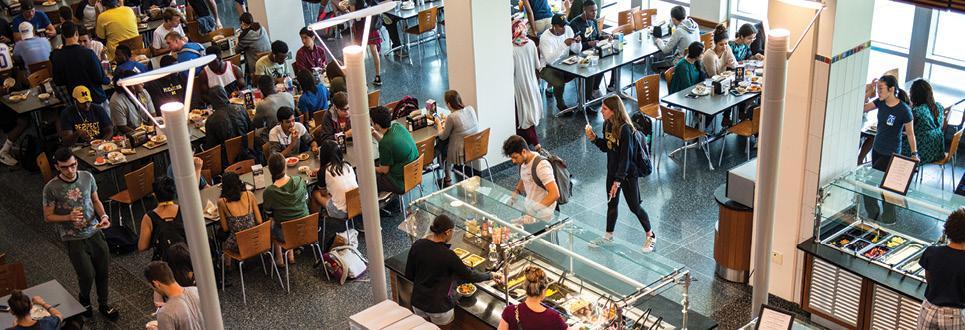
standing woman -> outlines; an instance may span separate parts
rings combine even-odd
[[[877,133],[874,138],[872,150],[872,168],[881,171],[886,171],[892,154],[900,153],[904,148],[901,137],[903,132],[909,142],[910,156],[915,159],[919,158],[915,134],[913,115],[909,107],[907,93],[899,88],[896,77],[889,75],[884,75],[879,79],[875,79],[866,88],[866,103],[863,108],[865,112],[877,109]],[[888,203],[884,203],[884,213],[879,215],[878,199],[865,198],[865,207],[869,217],[876,220],[881,220],[886,223],[893,223],[897,220],[894,216],[894,206]],[[867,103],[876,92],[877,98]]]
[[[598,138],[588,124],[585,129],[586,137],[602,151],[607,153],[607,170],[606,187],[608,195],[606,230],[605,236],[590,243],[594,247],[613,244],[613,233],[617,219],[619,202],[618,195],[622,187],[625,199],[631,211],[636,216],[646,233],[646,239],[641,250],[645,252],[653,252],[655,241],[655,235],[652,231],[648,215],[640,205],[640,193],[637,180],[639,175],[636,171],[634,150],[639,150],[640,146],[637,146],[633,135],[636,131],[624,107],[622,100],[617,96],[611,96],[604,99],[601,112],[605,120],[603,131],[604,135],[602,139]]]
[[[910,102],[913,116],[914,136],[917,143],[921,163],[932,163],[945,158],[944,134],[942,129],[944,122],[944,107],[934,100],[932,87],[928,82],[922,79],[917,79],[912,84],[910,91]],[[910,148],[902,148],[901,154],[910,157],[911,153]],[[907,136],[902,136],[902,145],[910,145]]]
[[[459,93],[454,90],[447,90],[444,95],[444,100],[448,109],[450,110],[450,115],[446,117],[441,125],[437,125],[439,144],[438,151],[440,155],[445,155],[444,177],[440,186],[445,187],[451,185],[451,174],[453,164],[463,164],[464,148],[464,137],[478,132],[482,129],[479,127],[477,115],[473,107],[464,105]]]
[[[524,271],[525,280],[523,286],[526,296],[524,301],[516,305],[507,306],[502,313],[500,322],[497,329],[502,330],[531,329],[558,330],[564,330],[568,329],[566,322],[562,317],[559,312],[542,304],[547,289],[550,283],[542,269],[536,266],[529,266]]]
[[[382,82],[380,74],[381,70],[380,59],[380,46],[382,42],[379,26],[376,20],[380,20],[382,15],[373,17],[369,30],[368,41],[368,47],[374,64],[375,74],[375,78],[372,85],[381,86]],[[339,4],[339,9],[344,12],[350,12],[367,8],[371,2],[378,2],[374,0],[353,0],[349,1],[344,1]],[[365,26],[365,19],[359,19],[353,25],[353,35],[356,44],[361,45]]]
[[[541,68],[535,44],[527,37],[528,25],[525,19],[518,17],[512,21],[513,41],[514,73],[516,116],[516,134],[522,136],[530,146],[534,146],[538,151],[541,147],[536,132],[536,128],[543,110],[543,100],[541,96],[537,77]]]

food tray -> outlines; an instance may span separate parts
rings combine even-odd
[[[884,257],[881,261],[886,264],[893,266],[898,264],[921,251],[925,247],[921,244],[917,243],[908,243],[902,247],[895,249],[889,254]]]
[[[852,226],[846,233],[856,238],[861,238],[872,231],[871,227],[867,225],[858,223]]]
[[[486,259],[476,254],[472,254],[462,260],[464,261],[462,262],[471,268],[474,268],[479,265],[483,263]]]
[[[522,284],[525,280],[525,274],[519,273],[509,277],[512,279],[507,282],[509,289],[512,289]],[[502,285],[494,282],[493,288],[501,292],[507,289]]]
[[[913,258],[902,264],[900,270],[904,271],[910,274],[915,274],[922,270],[922,268],[919,264],[920,255]]]
[[[863,238],[873,244],[875,244],[886,241],[890,236],[890,232],[884,230],[880,229],[875,229],[871,231]]]
[[[870,248],[862,254],[865,257],[870,259],[875,260],[882,257],[892,250],[882,245],[877,245]]]
[[[167,143],[166,141],[164,142],[159,143],[151,141],[145,142],[142,146],[148,149],[154,149],[162,146],[166,144]]]
[[[843,248],[847,245],[851,243],[855,240],[855,237],[846,233],[837,236],[832,239],[828,240],[826,243],[835,247],[839,248]]]
[[[872,244],[866,240],[862,239],[859,239],[854,241],[846,246],[845,247],[846,250],[848,250],[856,252],[861,252],[866,248]]]
[[[460,259],[462,259],[470,255],[471,254],[467,251],[463,249],[459,248],[454,248],[453,251]]]
[[[839,220],[835,220],[825,225],[820,229],[821,237],[823,238],[827,237],[831,237],[840,232],[844,229],[849,226],[849,224]]]
[[[892,235],[885,243],[881,243],[885,246],[891,249],[894,249],[908,242],[908,238],[902,236],[896,235]]]

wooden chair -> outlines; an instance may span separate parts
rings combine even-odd
[[[345,193],[346,205],[346,218],[337,218],[330,215],[326,214],[321,221],[321,238],[328,240],[327,231],[327,220],[332,219],[330,220],[345,221],[349,225],[354,228],[353,220],[362,214],[361,202],[359,188],[355,188]],[[327,240],[326,242],[320,242],[323,244],[328,244]],[[323,248],[328,250],[328,245]],[[328,274],[326,272],[326,278],[328,278]]]
[[[221,262],[223,263],[226,257],[231,261],[239,261],[238,269],[241,277],[243,299],[243,303],[246,304],[246,297],[244,277],[243,271],[245,260],[249,259],[256,256],[260,257],[264,271],[266,271],[263,256],[268,255],[270,259],[270,263],[274,271],[279,277],[279,284],[284,288],[278,268],[274,261],[274,256],[271,250],[272,246],[271,235],[271,221],[266,221],[254,227],[235,233],[238,247],[238,251],[224,250]],[[222,267],[222,291],[224,291],[226,281],[224,275],[224,269],[227,267]]]
[[[155,170],[154,163],[148,163],[146,166],[124,175],[124,180],[126,185],[126,189],[110,197],[109,201],[115,203],[128,205],[133,225],[137,227],[137,220],[134,215],[132,206],[134,202],[141,202],[142,209],[146,210],[143,199],[153,193],[153,186],[155,175]],[[118,214],[120,220],[119,223],[123,227],[123,221],[120,210]]]
[[[283,251],[296,249],[305,246],[309,246],[317,263],[318,257],[322,255],[322,251],[319,242],[318,230],[319,228],[319,213],[313,213],[305,217],[299,219],[282,222],[281,225],[285,242],[277,242],[274,244],[280,244]],[[286,291],[290,293],[291,286],[290,282],[288,258],[284,258],[286,267],[285,286]]]
[[[746,149],[747,161],[750,157],[750,147],[751,143],[749,138],[759,133],[760,123],[761,107],[759,106],[754,108],[753,113],[753,117],[749,120],[745,120],[727,129],[726,133],[731,133],[743,137],[748,138],[746,145]],[[726,143],[722,139],[721,154],[718,164],[719,167],[722,163],[722,160]]]
[[[603,31],[605,23],[606,17],[606,15],[600,15],[599,19],[597,21],[597,31]]]
[[[391,102],[384,105],[385,107],[391,111],[396,107],[401,100],[397,100],[392,102]]]
[[[248,147],[249,150],[253,152],[256,150],[255,147],[255,131],[253,130],[246,134],[246,138]]]
[[[435,33],[438,21],[437,8],[433,7],[419,12],[418,17],[418,24],[405,30],[406,34],[406,46],[408,52],[409,44],[409,35],[413,35],[420,36],[424,34],[432,32]],[[441,40],[436,33],[435,38],[440,49],[442,48]],[[419,45],[420,51],[422,48],[422,44],[420,41]],[[411,56],[410,58],[410,64],[411,62]]]
[[[36,163],[42,175],[45,184],[51,180],[55,177],[57,172],[51,165],[45,153],[41,152],[36,159]]]
[[[668,87],[669,89],[670,82],[672,79],[674,72],[675,68],[673,67],[670,68],[664,71],[664,73],[662,74],[665,81],[666,81]]]
[[[437,137],[433,136],[428,138],[421,141],[417,141],[416,144],[419,154],[423,160],[423,174],[428,171],[432,172],[433,176],[436,181],[439,179],[435,169],[431,169],[435,160],[435,143]]]
[[[142,55],[147,57],[150,58],[151,56],[151,49],[147,48],[143,48],[141,49],[136,49],[132,50],[132,56],[135,57]],[[147,64],[151,62],[149,59],[146,61],[141,63]]]
[[[142,35],[137,35],[137,36],[127,39],[121,41],[117,44],[128,46],[131,50],[142,49],[146,48],[143,39]]]
[[[222,36],[223,38],[227,38],[231,37],[235,35],[235,29],[230,27],[219,29],[218,29],[208,33],[207,36],[208,40],[214,40],[215,36]]]
[[[704,139],[708,136],[706,133],[700,130],[686,126],[685,122],[686,118],[684,112],[666,107],[661,107],[663,116],[664,132],[668,135],[676,137],[682,140],[686,146],[690,141],[697,140],[697,143],[701,143],[700,139]],[[683,178],[686,179],[687,150],[683,150],[684,157],[683,170]]]
[[[622,26],[627,25],[636,26],[635,21],[636,12],[640,11],[640,9],[634,8],[618,12],[618,18],[617,20],[618,26]]]
[[[205,179],[205,182],[210,185],[213,184],[214,179],[212,175],[211,170],[207,169],[202,169],[200,172],[200,176]]]
[[[654,141],[659,136],[657,128],[662,120],[660,108],[660,100],[659,75],[655,74],[645,76],[635,82],[638,111],[644,115],[654,120],[654,129],[653,133]],[[659,169],[659,161],[654,165]],[[654,146],[660,146],[655,141]],[[659,160],[659,157],[654,158]]]
[[[316,126],[317,127],[321,125],[322,125],[324,115],[326,111],[320,110],[313,112],[313,120]]]
[[[41,61],[43,62],[39,62],[28,65],[28,71],[32,73],[37,72],[44,69],[52,68],[51,62],[49,61]]]
[[[634,32],[633,27],[634,29],[634,25],[632,23],[628,23],[628,24],[618,26],[614,28],[611,32],[612,33],[621,33],[625,35]]]
[[[370,108],[380,105],[380,94],[381,94],[380,90],[374,90],[376,91],[369,92],[368,95],[368,104]]]
[[[634,27],[635,31],[643,30],[652,26],[652,18],[657,15],[657,11],[654,7],[650,9],[645,9],[637,11],[633,13],[634,17]]]
[[[267,165],[267,161],[270,155],[271,155],[270,144],[268,143],[263,143],[261,149],[262,147],[262,152],[264,156],[265,165],[266,163]]]
[[[244,142],[245,136],[238,136],[233,138],[227,139],[224,143],[225,152],[225,156],[224,163],[233,163],[238,161],[238,157],[241,153],[244,147]]]
[[[34,72],[28,75],[27,79],[31,88],[36,87],[44,83],[46,80],[51,78],[51,72],[50,68],[45,68],[38,71]]]
[[[945,153],[945,157],[942,159],[930,164],[941,166],[941,181],[942,189],[944,189],[945,169],[947,165],[951,165],[952,183],[952,187],[956,187],[954,182],[955,178],[954,165],[956,157],[958,146],[961,140],[962,135],[965,128],[963,128],[954,133],[948,152]]]
[[[403,216],[406,216],[405,207],[405,199],[407,194],[412,190],[417,187],[420,189],[420,195],[425,195],[422,187],[423,175],[423,170],[424,166],[423,161],[423,157],[421,154],[418,158],[405,165],[403,170],[404,174],[404,182],[403,193],[399,195],[400,206],[400,210],[402,210]]]
[[[224,58],[223,60],[226,62],[229,62],[236,66],[237,66],[243,70],[244,70],[244,68],[241,63],[242,62],[241,57],[242,53],[238,53]]]
[[[252,171],[252,166],[254,166],[255,162],[252,158],[247,160],[243,160],[235,163],[229,166],[225,170],[225,172],[233,172],[240,175],[248,173]]]
[[[214,147],[204,151],[196,154],[195,156],[201,158],[203,161],[202,170],[209,170],[213,178],[221,175],[223,167],[222,156],[222,149],[220,145]]]
[[[486,167],[489,172],[491,182],[493,177],[487,158],[485,157],[488,153],[488,146],[490,134],[490,128],[487,128],[479,132],[464,137],[464,148],[462,165],[470,165],[471,162],[481,159],[485,162]],[[466,176],[463,172],[463,176],[466,177]]]
[[[713,38],[713,33],[704,33],[700,35],[700,40],[703,44],[705,50],[713,49],[714,45]]]
[[[211,41],[209,35],[201,34],[199,24],[197,21],[188,21],[186,25],[184,30],[186,35],[191,41],[199,43],[205,43]]]
[[[6,264],[0,265],[0,296],[10,295],[13,290],[23,290],[27,288],[26,277],[22,263],[13,263],[11,264]],[[5,300],[2,304],[6,304]]]

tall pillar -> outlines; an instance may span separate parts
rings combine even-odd
[[[729,1],[727,0],[705,0],[703,1],[692,1],[690,7],[690,16],[714,22],[722,22],[728,19],[729,7],[728,9]]]
[[[306,26],[301,0],[248,0],[248,10],[253,15],[254,19],[262,25],[268,31],[271,41],[282,40],[289,46],[289,61],[293,61],[295,52],[301,45],[299,30]]]
[[[515,134],[515,121],[514,74],[510,8],[505,2],[489,0],[461,0],[446,2],[446,36],[448,65],[449,88],[458,91],[466,105],[471,105],[476,109],[480,126],[490,129],[489,152],[487,157],[491,166],[507,160],[502,154],[502,143],[508,137]]]

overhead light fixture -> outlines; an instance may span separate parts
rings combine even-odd
[[[320,21],[310,24],[306,27],[315,35],[326,50],[328,57],[334,60],[340,67],[344,65],[335,57],[327,46],[322,38],[318,35],[317,31],[342,24],[352,20],[365,18],[365,25],[363,34],[361,47],[364,49],[368,42],[368,37],[372,16],[384,13],[394,9],[396,5],[396,1],[390,1],[358,10]]]

